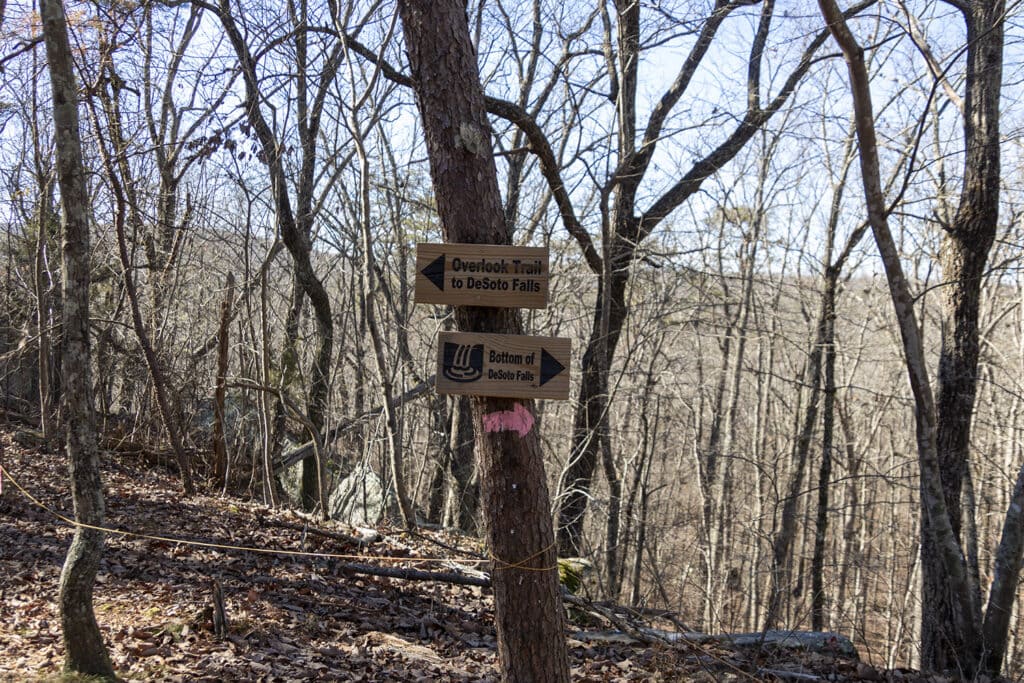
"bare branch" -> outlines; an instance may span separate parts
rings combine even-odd
[[[600,273],[602,268],[601,259],[588,232],[583,228],[575,214],[571,199],[561,177],[555,155],[546,137],[532,116],[516,104],[493,97],[484,97],[488,112],[509,121],[520,128],[526,136],[532,150],[537,156],[540,168],[553,194],[565,228],[578,243],[589,266],[593,272]]]
[[[780,91],[765,109],[749,109],[733,133],[709,154],[694,164],[692,168],[644,213],[639,220],[639,240],[645,238],[668,215],[697,191],[705,180],[732,159],[749,140],[785,103],[795,90],[798,83],[816,61],[815,55],[829,36],[828,29],[823,29],[806,48],[799,63],[786,80]],[[846,19],[875,4],[876,0],[863,0],[842,13]]]
[[[947,96],[963,116],[964,110],[964,103],[961,97],[952,86],[946,74],[949,69],[942,68],[930,47],[917,19],[910,12],[904,0],[898,0],[898,4],[907,20],[907,30],[914,44],[918,49],[925,61],[933,77],[940,82]]]
[[[378,416],[383,413],[384,407],[380,406],[354,418],[342,421],[325,433],[322,443],[326,446],[347,430],[368,419]],[[279,462],[274,465],[275,474],[298,462],[313,453],[314,447],[314,442],[310,441],[285,454]],[[435,377],[431,376],[430,378],[391,400],[392,405],[397,408],[421,396],[433,387]]]

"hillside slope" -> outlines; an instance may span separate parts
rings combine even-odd
[[[297,514],[206,493],[182,500],[174,476],[139,459],[107,454],[104,458],[109,527],[132,533],[110,535],[95,595],[96,613],[119,675],[128,680],[222,681],[227,680],[476,681],[494,680],[495,645],[489,588],[425,579],[415,571],[481,580],[472,567],[487,569],[477,542],[434,530],[411,535],[382,527],[379,541],[361,545],[351,529],[316,524]],[[1,462],[7,472],[0,497],[0,680],[50,680],[59,677],[63,651],[56,608],[57,580],[71,529],[59,516],[71,516],[64,458],[32,445],[31,432],[0,427]],[[736,650],[719,642],[639,643],[614,634],[623,621],[613,624],[585,614],[583,626],[571,625],[568,633],[574,678],[585,681],[694,680],[931,680],[908,672],[879,672],[839,653],[766,648]],[[221,591],[228,628],[221,638],[214,633],[214,592]],[[384,567],[422,580],[409,580],[364,574],[360,567]]]

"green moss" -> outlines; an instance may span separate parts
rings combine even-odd
[[[167,622],[160,627],[161,629],[160,633],[169,635],[173,638],[175,642],[179,642],[182,638],[182,634],[187,622]]]
[[[560,583],[572,594],[576,594],[581,588],[584,577],[589,573],[592,568],[592,562],[583,558],[560,558],[557,560]]]

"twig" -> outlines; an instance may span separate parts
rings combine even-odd
[[[652,633],[648,633],[634,626],[618,615],[612,610],[564,591],[561,599],[566,602],[603,618],[616,627],[621,631],[635,640],[649,645],[666,643],[667,641]]]
[[[819,681],[824,680],[820,676],[812,674],[775,669],[759,668],[758,673],[783,680],[796,681]]]

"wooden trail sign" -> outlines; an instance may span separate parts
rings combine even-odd
[[[547,247],[522,247],[455,243],[439,244],[417,244],[415,288],[415,303],[463,305],[516,308],[545,308],[547,304],[549,272]]]
[[[461,394],[515,398],[568,399],[569,393],[570,339],[562,338],[474,333],[440,332],[438,342],[438,366],[435,389],[442,394]]]

